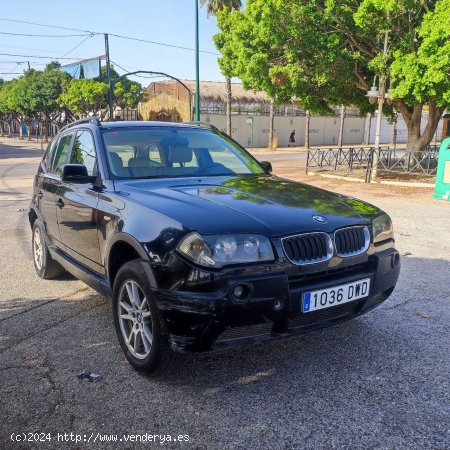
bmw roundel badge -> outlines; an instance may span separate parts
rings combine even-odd
[[[323,224],[327,223],[327,219],[325,217],[318,215],[313,215],[312,217],[314,221],[316,221],[318,223]]]

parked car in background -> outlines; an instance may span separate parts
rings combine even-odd
[[[123,122],[101,123],[95,118],[86,118],[66,126],[49,145],[35,177],[33,196],[29,212],[35,270],[41,278],[55,278],[66,270],[112,300],[115,329],[124,354],[135,369],[154,374],[162,373],[180,363],[184,353],[228,348],[287,337],[336,324],[368,312],[386,300],[392,292],[399,276],[400,258],[395,248],[392,224],[388,215],[376,207],[361,201],[277,177],[271,173],[270,163],[260,163],[227,135],[207,125],[148,122]]]

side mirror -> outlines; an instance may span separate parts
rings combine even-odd
[[[97,178],[97,176],[89,176],[87,170],[86,166],[82,164],[67,164],[62,167],[61,181],[64,182],[79,184],[89,183],[93,183]]]
[[[261,161],[260,164],[266,171],[271,172],[272,172],[272,166],[271,162],[267,161]]]

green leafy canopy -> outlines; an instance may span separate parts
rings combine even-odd
[[[450,0],[431,1],[403,0],[327,0],[320,2],[309,0],[248,0],[243,11],[220,10],[217,15],[220,31],[214,38],[216,46],[221,52],[219,63],[223,73],[241,78],[246,88],[265,90],[273,98],[280,101],[287,98],[296,98],[304,108],[316,113],[329,112],[329,105],[353,105],[359,107],[363,113],[371,109],[366,94],[375,75],[385,73],[392,88],[392,94],[396,101],[410,107],[417,103],[426,103],[432,100],[439,106],[449,105],[449,73],[450,65],[449,36]],[[385,31],[389,32],[389,44],[387,56],[383,56],[383,40]]]

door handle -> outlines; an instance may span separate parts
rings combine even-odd
[[[56,200],[56,204],[59,208],[63,208],[64,207],[64,203],[62,199],[60,198],[57,202]]]
[[[38,198],[42,198],[44,195],[42,191],[38,191],[38,193],[36,194]]]

